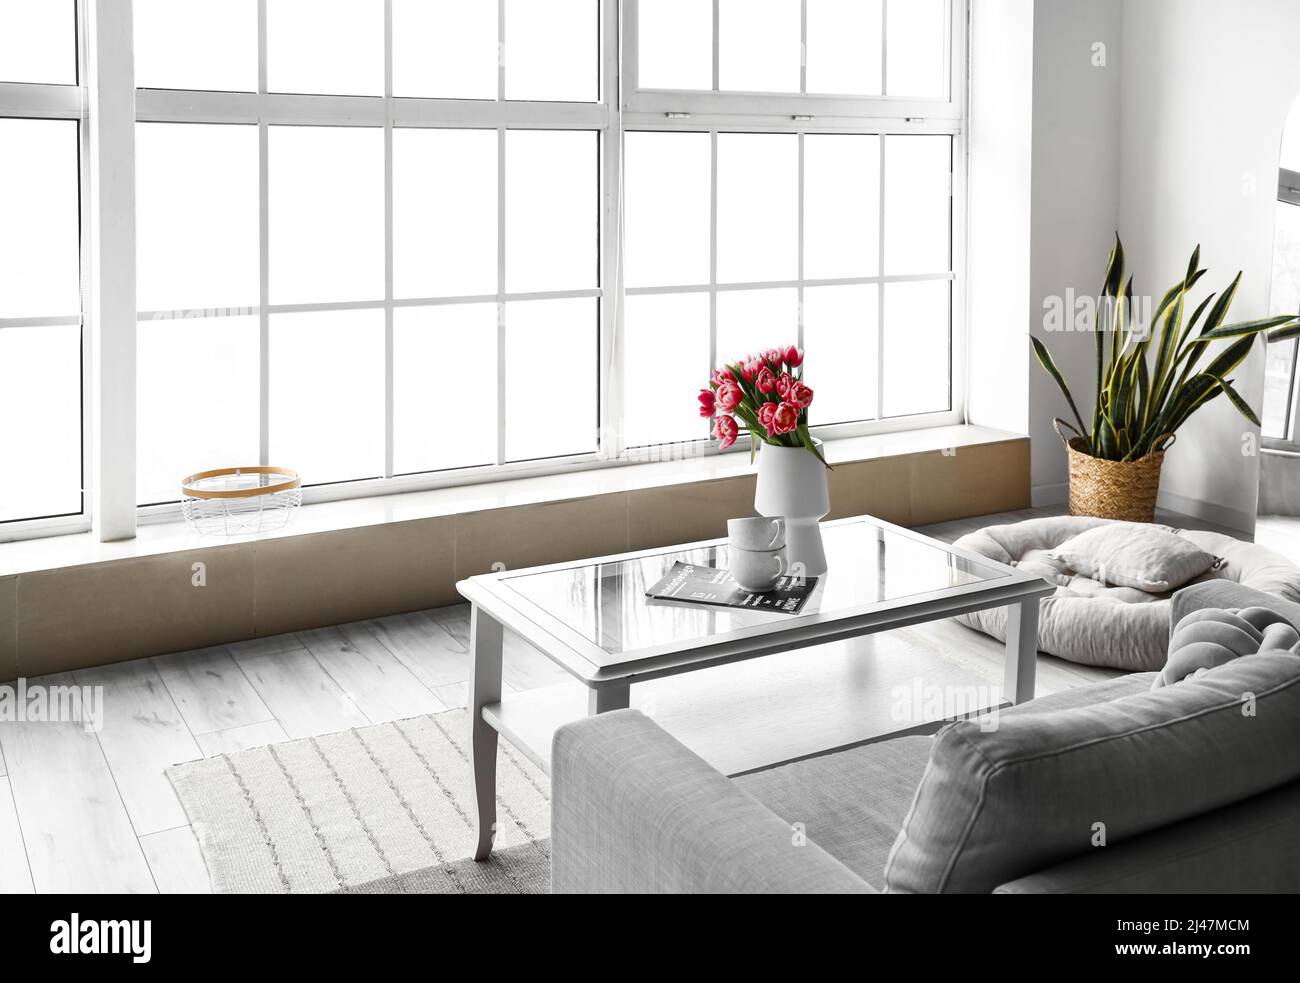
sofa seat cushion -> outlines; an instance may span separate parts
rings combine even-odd
[[[792,835],[802,834],[874,886],[881,887],[886,859],[896,839],[929,758],[933,737],[909,735],[812,757],[734,778],[741,788],[791,825],[802,824],[802,829],[792,828]]]
[[[1159,670],[1164,665],[1170,632],[1171,606],[1169,595],[1104,583],[1076,570],[1053,551],[1074,537],[1113,524],[1112,520],[1077,516],[1051,516],[986,528],[957,539],[956,545],[1036,575],[1056,587],[1055,594],[1040,601],[1038,650],[1077,663],[1137,671]],[[1152,525],[1151,529],[1184,539],[1190,549],[1221,559],[1221,563],[1192,580],[1196,584],[1218,579],[1231,580],[1291,601],[1300,601],[1300,568],[1284,557],[1258,544],[1239,541],[1217,533]],[[990,608],[957,617],[960,622],[1002,641],[1006,638],[1007,608]]]
[[[1054,711],[1031,703],[1022,711],[1005,713],[995,730],[985,731],[977,720],[948,725],[935,737],[930,761],[885,869],[885,890],[911,893],[988,892],[1002,884],[1096,849],[1093,839],[1102,829],[1110,846],[1300,779],[1300,660],[1292,654],[1265,654],[1239,659],[1179,684],[1096,704]]]

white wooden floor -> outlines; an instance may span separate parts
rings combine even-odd
[[[464,706],[470,669],[468,606],[456,606],[148,659],[41,680],[103,685],[107,720],[101,733],[87,733],[80,724],[0,722],[0,892],[207,892],[210,884],[197,845],[163,769],[196,758]],[[951,621],[903,630],[918,644],[942,645],[990,676],[1001,671],[1003,646]],[[507,640],[504,675],[505,687],[518,692],[564,681],[569,677],[518,640]],[[1115,675],[1041,656],[1037,679],[1040,694]],[[923,531],[950,540],[985,524],[1048,513],[1036,510],[931,526]],[[1279,549],[1291,545],[1300,557],[1300,520],[1292,520]]]

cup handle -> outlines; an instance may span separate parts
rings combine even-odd
[[[766,548],[771,549],[776,548],[777,544],[782,540],[785,529],[785,520],[782,518],[774,518],[771,520],[772,536]]]
[[[776,554],[776,558],[778,565],[777,578],[783,577],[786,573],[788,568],[786,555],[783,551]]]

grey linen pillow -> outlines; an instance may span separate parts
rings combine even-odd
[[[1115,522],[1090,529],[1064,542],[1051,551],[1050,556],[1082,575],[1106,584],[1134,588],[1153,594],[1163,594],[1175,590],[1217,566],[1221,561],[1167,528],[1143,523]]]

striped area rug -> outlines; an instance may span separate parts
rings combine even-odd
[[[234,753],[173,766],[167,772],[193,826],[216,893],[318,893],[334,891],[388,893],[545,893],[549,888],[549,784],[544,774],[505,741],[500,742],[498,765],[498,830],[493,861],[475,864],[473,787],[468,755],[468,713],[463,709]]]

